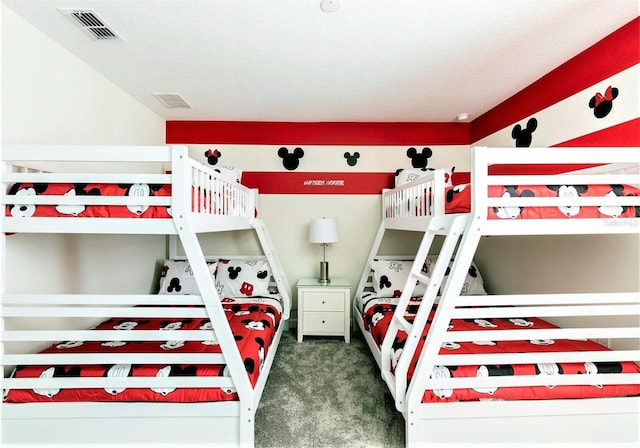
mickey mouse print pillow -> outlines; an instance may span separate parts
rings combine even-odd
[[[161,271],[159,294],[192,295],[196,295],[200,294],[192,269],[188,261],[178,260],[166,260]],[[208,270],[214,281],[217,267],[217,262],[208,260],[207,264]]]
[[[267,258],[241,258],[237,259],[218,259],[218,271],[216,275],[216,288],[221,298],[228,297],[235,298],[265,296],[270,294],[268,289],[271,276],[271,270]]]
[[[405,169],[401,168],[401,169],[396,170],[394,177],[395,182],[394,183],[395,187],[398,187],[423,177],[433,172],[435,170],[431,168],[417,168]],[[451,167],[445,170],[445,186],[450,187],[452,186],[452,177],[456,167]]]

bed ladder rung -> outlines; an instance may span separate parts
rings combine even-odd
[[[429,276],[425,275],[422,273],[416,273],[414,272],[410,275],[412,275],[412,277],[424,284],[428,284],[427,285],[430,283],[431,279]]]
[[[411,331],[413,327],[413,324],[405,319],[404,317],[398,316],[396,313],[393,318],[394,320],[400,328],[408,334],[410,334]]]

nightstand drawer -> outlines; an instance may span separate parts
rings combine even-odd
[[[322,333],[323,332],[344,333],[344,319],[345,317],[343,312],[304,312],[305,331]]]
[[[311,335],[328,337],[333,336],[343,336],[346,343],[350,343],[351,320],[350,316],[351,298],[351,290],[349,281],[343,278],[333,278],[330,284],[320,284],[316,278],[302,278],[297,281],[297,305],[297,342],[302,342],[304,336]]]
[[[345,307],[345,295],[343,292],[309,291],[304,294],[304,311],[344,311]]]

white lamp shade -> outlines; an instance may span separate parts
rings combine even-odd
[[[319,243],[323,244],[330,243],[336,243],[339,239],[338,228],[336,219],[332,218],[319,218],[317,219],[313,219],[310,224],[309,241],[311,243]]]

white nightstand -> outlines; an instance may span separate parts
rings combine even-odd
[[[334,336],[344,336],[345,342],[350,344],[350,308],[351,286],[348,280],[334,277],[327,285],[320,284],[317,278],[302,278],[297,282],[298,300],[298,311],[297,334],[298,342],[302,342],[304,335]]]

